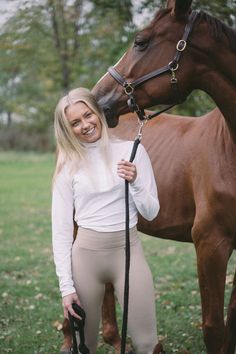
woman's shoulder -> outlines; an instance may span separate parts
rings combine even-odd
[[[72,171],[72,167],[70,163],[66,163],[62,165],[55,178],[55,182],[58,183],[71,183],[73,179],[74,175],[74,173]]]
[[[111,145],[116,148],[123,148],[121,147],[126,148],[132,146],[133,142],[134,141],[129,140],[125,140],[118,138],[115,137],[110,140]]]
[[[118,152],[130,151],[131,153],[134,143],[134,141],[132,140],[125,140],[114,138],[116,139],[111,139],[110,143],[111,143],[113,152],[114,151],[120,151]],[[148,153],[147,152],[144,146],[140,143],[137,150],[137,154],[138,156],[141,155]]]
[[[132,140],[125,140],[119,139],[115,139],[110,142],[114,145],[114,146],[118,148],[119,147],[129,148],[133,146],[134,145],[134,141]],[[146,150],[143,144],[141,143],[139,143],[139,145],[138,149],[142,151],[146,151]]]

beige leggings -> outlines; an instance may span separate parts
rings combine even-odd
[[[101,315],[101,310],[104,294],[105,284],[109,282],[113,284],[119,304],[123,307],[124,272],[125,264],[125,231],[111,232],[99,232],[89,229],[79,228],[77,237],[72,249],[72,270],[74,283],[82,306],[86,313],[85,336],[87,345],[91,354],[96,354],[97,340]],[[130,230],[131,250],[130,277],[128,327],[129,333],[132,339],[136,354],[151,354],[157,342],[157,335],[155,311],[155,303],[153,282],[151,273],[144,256],[140,240],[137,235],[136,226]]]

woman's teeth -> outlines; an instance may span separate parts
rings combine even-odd
[[[83,134],[88,135],[89,135],[93,133],[95,129],[94,127],[88,130],[88,131]]]

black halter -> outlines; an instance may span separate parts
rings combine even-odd
[[[140,120],[148,120],[156,116],[169,109],[175,105],[185,101],[186,97],[181,96],[178,89],[178,81],[175,74],[179,67],[179,61],[182,53],[186,47],[188,38],[193,28],[196,19],[198,15],[198,11],[192,11],[187,22],[182,39],[177,43],[176,48],[176,52],[172,61],[167,65],[151,72],[137,79],[132,82],[127,82],[123,76],[113,67],[109,67],[108,71],[111,75],[118,83],[124,87],[124,91],[128,98],[127,103],[129,107],[132,112],[136,112]],[[171,79],[170,81],[172,89],[174,93],[175,101],[173,104],[168,106],[162,110],[154,113],[150,115],[146,116],[143,109],[140,108],[136,102],[134,94],[134,90],[141,85],[147,81],[156,77],[158,77],[167,72],[171,72]]]

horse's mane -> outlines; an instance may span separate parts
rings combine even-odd
[[[218,41],[222,39],[223,34],[227,37],[229,41],[229,45],[231,49],[231,50],[236,52],[236,31],[217,18],[203,11],[200,11],[198,15],[198,19],[199,21],[204,20],[207,22],[210,28],[210,34]]]
[[[150,24],[150,25],[147,26],[147,28],[154,26],[156,25],[154,24],[158,21],[168,13],[170,12],[170,10],[166,8],[167,9],[161,9],[156,12],[153,19],[152,20]]]
[[[210,28],[210,33],[215,39],[219,41],[223,39],[222,38],[223,34],[228,38],[229,42],[230,49],[235,52],[236,52],[236,30],[235,30],[227,25],[219,19],[201,10],[198,14],[198,19],[199,23],[202,20],[207,22]],[[171,11],[168,9],[161,9],[156,13],[154,18],[151,22],[151,26],[154,24],[168,13]]]

